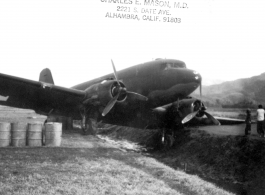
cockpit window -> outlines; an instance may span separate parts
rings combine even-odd
[[[160,67],[165,70],[171,69],[182,68],[186,68],[186,65],[185,64],[177,63],[173,63],[169,62],[171,63],[168,62],[164,64]]]

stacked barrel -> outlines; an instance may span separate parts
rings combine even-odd
[[[62,124],[60,123],[54,123],[50,122],[45,124],[45,145],[48,146],[60,146],[61,144],[62,127]]]
[[[11,127],[10,123],[0,123],[0,147],[2,147],[9,146],[10,144],[11,131]]]
[[[12,123],[0,122],[0,147],[12,146],[17,147],[29,146],[33,147],[44,146],[42,145],[49,146],[60,146],[61,144],[62,128],[62,124],[61,123],[51,122],[46,123],[44,127],[43,128],[43,124],[39,123],[20,123],[22,122]]]

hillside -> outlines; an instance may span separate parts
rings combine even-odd
[[[227,107],[256,107],[258,103],[265,105],[265,73],[258,76],[254,76],[250,78],[245,78],[232,81],[229,81],[218,84],[207,86],[203,86],[203,100],[208,106],[211,105]],[[197,90],[191,95],[198,97],[200,92]]]

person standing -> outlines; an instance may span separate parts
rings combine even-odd
[[[250,134],[251,130],[251,113],[249,109],[247,109],[246,114],[247,114],[246,117],[245,121],[246,125],[245,130],[245,135],[248,136],[246,135]]]
[[[265,112],[262,106],[263,105],[259,105],[258,107],[257,114],[257,131],[260,137],[263,137],[264,135],[263,125],[264,117]]]

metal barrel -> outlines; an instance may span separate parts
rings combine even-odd
[[[12,123],[11,126],[11,145],[17,147],[21,147],[26,146],[26,142],[27,128],[28,127],[27,123],[24,123],[19,122],[15,123]]]
[[[30,146],[42,146],[42,126],[44,126],[40,123],[29,123],[28,126],[27,141],[27,145]]]
[[[62,130],[66,130],[67,124],[67,118],[62,116],[58,116],[56,119],[56,123],[57,122],[62,124]]]
[[[10,145],[11,129],[11,125],[10,123],[2,122],[0,124],[0,147],[5,147]]]
[[[59,146],[61,145],[62,129],[62,125],[61,123],[49,122],[45,124],[45,145],[48,146]]]

